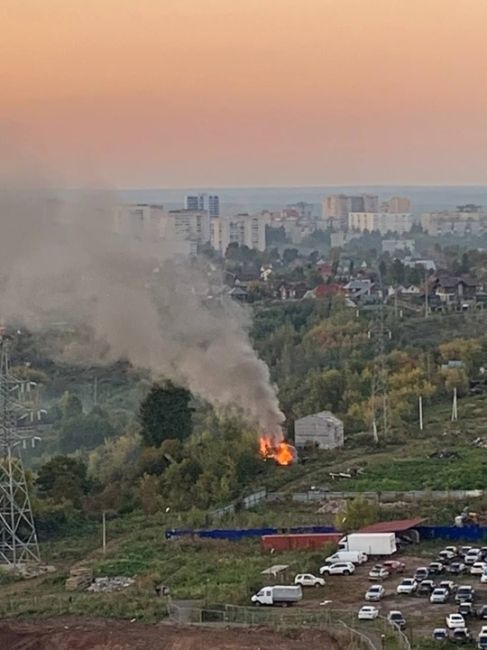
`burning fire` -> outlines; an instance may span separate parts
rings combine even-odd
[[[297,453],[295,448],[284,441],[278,442],[274,441],[270,436],[262,436],[259,441],[260,453],[263,458],[266,459],[272,458],[280,465],[287,466],[293,464],[297,459]]]

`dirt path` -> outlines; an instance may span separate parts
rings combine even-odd
[[[180,627],[166,624],[146,625],[140,623],[72,618],[65,618],[46,621],[0,623],[0,648],[11,650],[205,650],[267,650],[272,647],[282,650],[339,650],[339,644],[326,633],[316,630],[303,630],[296,633],[279,634],[263,628],[215,629],[188,627]]]

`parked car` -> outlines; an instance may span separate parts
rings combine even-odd
[[[478,610],[477,614],[478,618],[482,619],[483,620],[487,620],[487,605],[482,605]]]
[[[471,566],[470,571],[471,575],[481,575],[487,572],[487,563],[485,562],[476,562]]]
[[[358,615],[358,620],[372,620],[377,618],[379,614],[379,610],[376,606],[366,605],[359,610]]]
[[[471,636],[469,630],[466,628],[461,628],[461,627],[452,630],[450,637],[452,641],[459,643],[469,643],[471,640]]]
[[[323,578],[315,576],[312,574],[309,573],[305,574],[300,574],[296,575],[294,580],[294,584],[300,585],[304,587],[306,586],[319,587],[325,586],[325,581]]]
[[[453,554],[453,555],[457,555],[458,553],[458,549],[456,546],[452,546],[452,545],[450,546],[446,546],[444,549],[444,550]]]
[[[429,564],[428,569],[430,575],[439,575],[445,572],[445,565],[441,562],[433,562]]]
[[[383,562],[382,566],[388,570],[391,574],[396,573],[400,574],[403,573],[406,567],[405,563],[397,560],[388,560]]]
[[[463,547],[459,547],[458,552],[459,555],[463,557],[465,557],[465,555],[473,548],[470,546],[461,546]]]
[[[369,571],[368,575],[369,579],[384,579],[386,578],[390,575],[388,569],[385,568],[381,565],[376,565]]]
[[[402,613],[398,610],[393,610],[388,613],[387,619],[393,626],[398,628],[403,631],[406,627],[406,621]]]
[[[462,615],[455,613],[451,613],[446,618],[446,624],[448,629],[465,628],[465,621]]]
[[[413,578],[404,578],[401,582],[396,589],[396,594],[406,594],[410,595],[415,593],[418,585],[416,580]]]
[[[332,575],[351,575],[355,570],[355,565],[351,562],[337,562],[321,567],[319,571],[321,575],[325,574]]]
[[[483,559],[487,559],[487,546],[484,546],[480,548],[480,549]]]
[[[365,601],[378,601],[385,597],[385,588],[381,585],[372,585],[367,591],[365,595]]]
[[[356,564],[361,564],[367,562],[368,558],[367,554],[361,551],[353,550],[352,551],[340,550],[324,559],[326,563],[349,562]]]
[[[418,567],[415,572],[414,577],[418,582],[426,579],[429,575],[429,571],[427,567]]]
[[[433,631],[432,636],[433,640],[438,641],[444,641],[448,639],[448,630],[445,628],[435,628]]]
[[[455,595],[455,602],[460,603],[465,601],[472,602],[475,600],[476,595],[475,591],[473,587],[469,585],[462,585],[457,588]]]
[[[463,562],[455,561],[450,564],[446,569],[448,573],[455,575],[459,575],[465,572],[466,568],[465,564]]]
[[[453,593],[456,591],[457,587],[456,583],[450,580],[444,580],[446,581],[441,581],[438,586],[438,587],[448,589],[449,593]]]
[[[444,562],[448,562],[454,559],[457,555],[456,551],[454,552],[448,549],[443,549],[445,550],[440,551],[438,555],[438,557],[439,561]]]
[[[472,565],[477,562],[481,561],[482,557],[482,554],[479,548],[473,548],[468,551],[468,552],[464,557],[464,561],[466,565]]]
[[[458,613],[465,617],[473,617],[477,615],[477,611],[475,607],[471,602],[466,601],[459,604],[457,610]]]
[[[430,603],[435,604],[443,604],[448,602],[450,594],[448,590],[444,588],[435,588],[430,596]]]
[[[417,595],[428,595],[428,596],[432,593],[435,588],[435,583],[431,580],[422,580],[418,586],[416,591]]]
[[[482,584],[486,584],[487,582],[487,572],[485,573],[483,573],[480,577],[480,583]]]

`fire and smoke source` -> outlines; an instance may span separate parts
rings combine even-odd
[[[279,465],[287,466],[295,463],[298,459],[297,451],[295,447],[282,440],[277,442],[273,436],[260,436],[259,442],[260,454],[265,459],[272,459]]]
[[[150,369],[155,378],[164,377],[179,383],[217,408],[236,408],[252,425],[265,432],[277,443],[282,439],[280,426],[283,419],[267,365],[257,357],[248,335],[250,320],[248,311],[227,296],[217,270],[208,263],[175,257],[165,243],[114,235],[113,210],[116,201],[106,193],[79,193],[62,200],[45,192],[22,192],[0,189],[0,322],[22,324],[33,331],[47,328],[55,322],[66,322],[85,334],[61,350],[63,358],[73,361],[100,363],[126,358],[135,366]]]

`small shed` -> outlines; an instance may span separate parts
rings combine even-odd
[[[318,413],[306,416],[295,421],[295,446],[301,448],[308,444],[314,444],[320,449],[332,449],[342,447],[344,443],[344,429],[343,422],[329,411],[323,411]]]

